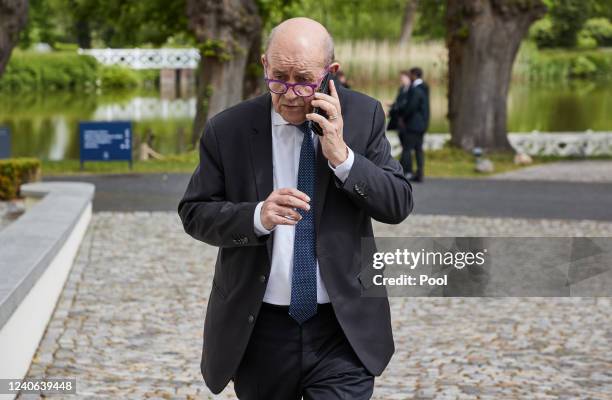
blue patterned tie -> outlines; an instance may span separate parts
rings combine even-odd
[[[316,243],[314,213],[315,183],[315,152],[311,135],[310,125],[307,121],[298,127],[304,134],[300,155],[298,174],[298,180],[297,189],[310,197],[311,209],[307,212],[298,208],[302,218],[295,227],[294,252],[294,260],[291,291],[291,299],[289,313],[300,325],[317,313]]]

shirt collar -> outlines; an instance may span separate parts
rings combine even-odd
[[[420,78],[416,79],[413,83],[414,88],[415,87],[423,83],[423,80]]]

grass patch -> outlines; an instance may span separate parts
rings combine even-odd
[[[474,170],[475,164],[474,156],[460,149],[447,146],[442,149],[425,152],[425,173],[426,177],[472,177],[477,178],[518,169],[525,167],[513,163],[514,153],[493,153],[485,155],[493,162],[495,170],[493,174],[478,173]],[[537,162],[534,158],[534,164]]]
[[[83,170],[80,169],[80,164],[79,160],[48,161],[42,161],[42,172],[44,176],[65,175],[108,174],[152,173],[192,173],[198,164],[199,158],[197,152],[193,151],[184,154],[168,156],[163,160],[152,160],[144,161],[134,160],[132,169],[130,171],[128,163],[123,161],[103,162],[86,162]]]
[[[198,165],[199,156],[196,150],[182,154],[168,156],[163,160],[134,161],[132,170],[130,170],[127,162],[86,162],[84,171],[80,171],[80,164],[78,160],[42,161],[42,172],[44,176],[65,175],[112,174],[151,173],[192,173]],[[523,165],[517,165],[513,163],[514,153],[491,153],[486,156],[494,163],[495,171],[491,174],[478,173],[474,171],[475,162],[472,155],[460,149],[447,146],[440,150],[426,151],[425,168],[426,177],[469,178],[480,178],[527,167]],[[533,158],[533,165],[562,161],[576,161],[585,160],[585,158],[575,157],[540,156]],[[612,156],[603,156],[601,157],[589,157],[588,160],[612,160]]]

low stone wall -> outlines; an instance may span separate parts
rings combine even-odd
[[[31,183],[20,186],[22,195],[29,199],[38,198],[38,202],[26,201],[30,206],[27,212],[0,232],[0,325],[0,378],[11,379],[21,379],[27,372],[34,354],[42,337],[71,268],[75,256],[91,218],[94,185],[82,183],[54,182],[52,183]],[[13,398],[12,394],[0,398]]]
[[[567,157],[574,156],[582,157],[595,156],[608,156],[612,155],[612,132],[595,132],[591,131],[581,132],[566,132],[544,133],[535,131],[531,133],[509,133],[509,140],[511,144],[517,152],[532,155],[547,155]],[[436,150],[441,149],[446,142],[450,139],[450,134],[429,134],[425,135],[424,146],[425,150]],[[401,147],[396,131],[386,133],[392,146],[392,153],[395,157],[401,153]]]

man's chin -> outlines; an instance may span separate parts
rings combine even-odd
[[[294,107],[282,106],[280,115],[288,122],[292,124],[299,124],[305,121],[306,119],[305,113],[303,107]]]

